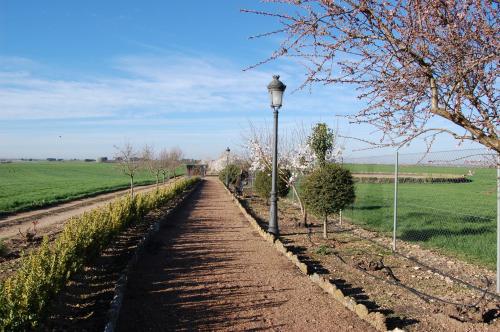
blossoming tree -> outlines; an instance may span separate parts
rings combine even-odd
[[[355,122],[373,124],[384,134],[377,145],[402,145],[419,136],[431,144],[437,134],[446,132],[461,141],[468,140],[475,141],[496,152],[500,152],[499,126],[500,122],[498,111],[500,100],[499,95],[498,68],[500,49],[500,24],[499,5],[497,1],[477,0],[438,1],[434,0],[409,1],[341,0],[268,0],[284,8],[283,12],[271,11],[245,11],[276,18],[282,26],[276,31],[259,35],[284,34],[281,45],[273,55],[261,63],[285,56],[303,60],[307,68],[305,84],[317,83],[326,84],[352,84],[359,90],[359,98],[366,100],[367,106],[354,117]]]

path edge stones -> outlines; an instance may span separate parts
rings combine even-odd
[[[103,332],[114,332],[116,328],[116,324],[121,310],[128,280],[129,273],[135,266],[139,258],[144,251],[144,249],[154,235],[160,231],[161,227],[165,223],[169,216],[178,211],[180,208],[202,184],[204,180],[201,179],[195,183],[193,187],[189,188],[188,192],[183,194],[183,196],[179,202],[167,213],[151,225],[146,233],[140,241],[132,257],[122,271],[114,289],[114,294],[107,313],[107,321]]]
[[[316,273],[311,272],[307,264],[301,261],[299,257],[287,249],[280,239],[269,233],[259,225],[257,221],[247,210],[241,203],[239,199],[221,182],[224,188],[238,207],[247,220],[256,231],[279,252],[285,256],[290,261],[305,275],[314,283],[330,295],[338,302],[379,331],[388,331],[386,320],[386,316],[380,312],[370,312],[368,308],[363,304],[357,303],[355,299],[349,296],[344,295],[341,289],[337,288],[336,285],[332,284],[329,279]],[[403,331],[399,329],[397,331]]]

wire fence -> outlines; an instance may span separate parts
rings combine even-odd
[[[482,149],[423,153],[401,153],[397,152],[392,155],[369,157],[346,156],[343,160],[344,166],[350,169],[356,182],[356,203],[342,214],[352,224],[371,231],[373,236],[381,235],[378,242],[390,247],[394,252],[410,257],[436,269],[453,273],[454,258],[485,268],[484,272],[471,270],[465,279],[461,274],[460,278],[478,287],[485,287],[484,277],[489,269],[493,274],[497,266],[498,247],[497,232],[498,205],[497,156],[490,151]],[[492,280],[488,288],[500,291],[497,272],[496,283]],[[448,256],[451,260],[441,259]]]

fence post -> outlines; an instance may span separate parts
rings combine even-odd
[[[497,171],[497,239],[496,250],[497,258],[496,289],[497,293],[500,293],[500,154],[498,154],[497,157],[497,163],[496,167]]]
[[[396,250],[396,239],[397,217],[398,195],[398,182],[399,160],[399,148],[396,152],[395,168],[394,173],[394,210],[393,217],[394,215],[393,224],[393,238],[392,249],[394,253]]]

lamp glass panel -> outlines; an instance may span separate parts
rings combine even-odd
[[[283,91],[275,90],[273,91],[272,92],[272,98],[271,102],[272,106],[277,107],[281,107],[282,103],[282,101]]]

